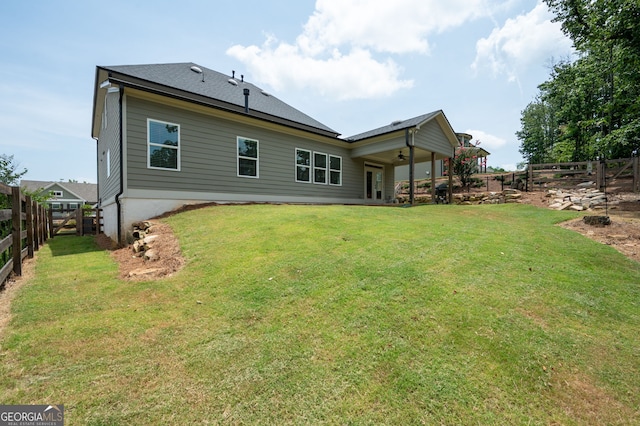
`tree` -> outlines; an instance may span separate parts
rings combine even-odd
[[[6,185],[13,186],[17,185],[22,176],[26,174],[28,170],[24,168],[22,171],[18,171],[19,166],[14,160],[14,155],[0,154],[0,182]]]
[[[572,39],[579,55],[575,61],[565,61],[555,65],[548,80],[539,86],[540,95],[521,113],[522,130],[516,133],[521,143],[520,152],[531,162],[585,161],[601,156],[612,158],[629,157],[640,150],[640,75],[637,71],[640,67],[640,5],[637,0],[543,0],[556,15],[555,22],[561,22],[564,33]]]
[[[636,50],[636,54],[640,53],[640,4],[635,0],[545,0],[550,9],[556,14],[555,22],[562,22],[563,32],[572,39],[577,49],[581,51],[589,51],[598,43],[603,41],[612,42],[624,47]]]
[[[551,159],[551,151],[556,142],[556,136],[557,126],[555,110],[551,105],[539,96],[536,100],[528,105],[522,113],[521,122],[522,129],[516,133],[517,138],[522,142],[519,151],[526,159],[528,163],[533,164],[545,163]]]

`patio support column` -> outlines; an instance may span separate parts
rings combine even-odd
[[[432,202],[436,202],[436,190],[435,186],[436,178],[435,174],[436,166],[435,152],[432,152],[431,155],[431,194]]]
[[[450,205],[453,201],[452,197],[453,195],[453,157],[450,157],[448,163],[448,201]]]
[[[414,206],[415,198],[415,190],[414,161],[415,163],[414,154],[414,146],[410,143],[409,134],[409,129],[406,129],[405,134],[405,140],[406,144],[409,149],[409,181],[410,191],[409,198],[410,205]]]

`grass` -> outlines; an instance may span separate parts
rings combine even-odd
[[[288,206],[254,205],[215,207],[187,212],[165,219],[177,233],[188,266],[167,280],[144,282],[122,282],[108,253],[98,250],[90,237],[54,238],[39,252],[35,275],[13,302],[13,319],[0,342],[0,401],[6,404],[64,404],[67,424],[606,424],[640,424],[640,266],[613,250],[553,224],[574,215],[519,205],[485,206],[424,206],[407,209],[352,206]]]

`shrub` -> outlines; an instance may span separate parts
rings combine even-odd
[[[453,174],[458,177],[460,183],[463,188],[468,188],[471,183],[471,176],[479,171],[478,162],[480,148],[479,150],[478,146],[481,142],[477,141],[476,143],[469,146],[460,146],[456,149],[452,164]],[[445,166],[448,166],[448,160],[445,160]]]

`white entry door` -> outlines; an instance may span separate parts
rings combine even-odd
[[[384,168],[381,166],[365,165],[365,200],[371,202],[382,202],[384,198]]]

